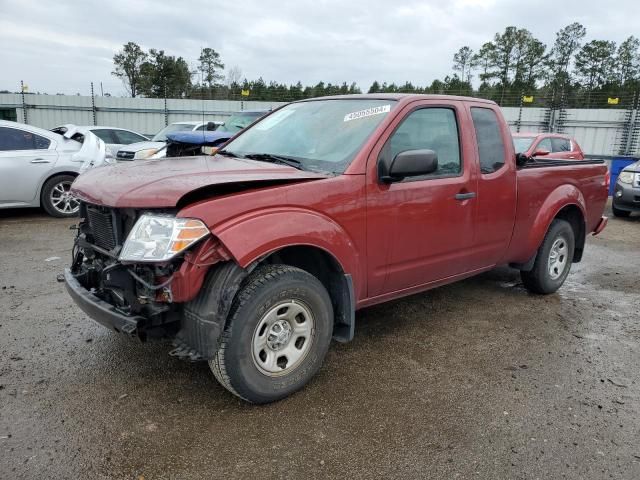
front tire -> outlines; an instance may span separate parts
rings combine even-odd
[[[75,177],[71,175],[57,175],[48,180],[43,187],[41,197],[41,204],[44,209],[49,215],[60,218],[65,218],[77,216],[79,209],[79,201],[70,194],[70,189]]]
[[[575,239],[573,229],[567,221],[560,219],[555,219],[551,224],[540,247],[539,247],[534,265],[531,271],[521,271],[521,278],[526,288],[531,292],[541,294],[548,294],[553,293],[561,287],[570,271],[575,247]]]
[[[333,312],[331,300],[325,288],[317,278],[303,270],[285,265],[267,265],[258,268],[247,278],[236,297],[216,355],[209,363],[216,379],[233,394],[251,403],[262,404],[279,400],[302,388],[319,370],[330,344],[333,326]]]

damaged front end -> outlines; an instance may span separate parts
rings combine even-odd
[[[176,218],[175,211],[167,210],[142,211],[134,209],[104,207],[82,202],[80,209],[80,219],[74,244],[72,266],[65,270],[63,279],[71,296],[82,310],[96,321],[118,332],[138,337],[142,341],[154,338],[172,338],[177,347],[173,354],[194,360],[211,358],[217,347],[217,340],[225,318],[212,319],[220,325],[211,326],[212,320],[193,307],[212,264],[232,265],[237,277],[243,277],[227,251],[199,220]]]

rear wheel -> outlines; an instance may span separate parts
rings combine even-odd
[[[630,216],[631,212],[626,210],[621,210],[617,208],[616,208],[614,204],[612,204],[612,211],[615,217],[620,217],[625,218]]]
[[[76,216],[79,210],[79,201],[70,194],[70,189],[75,177],[71,175],[58,175],[48,180],[43,187],[41,197],[41,205],[49,215],[56,217],[71,217]]]
[[[283,398],[303,387],[319,370],[330,343],[333,325],[333,311],[330,297],[321,282],[315,277],[300,269],[284,265],[267,265],[256,269],[247,279],[236,297],[216,355],[210,362],[210,366],[217,380],[232,393],[245,400],[254,403],[269,403]]]
[[[526,288],[533,293],[548,294],[557,291],[564,282],[570,270],[574,253],[575,241],[573,229],[567,221],[560,219],[555,219],[551,224],[547,233],[538,251],[534,265],[531,271],[521,271],[521,278]]]

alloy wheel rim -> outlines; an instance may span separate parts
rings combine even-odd
[[[548,264],[548,270],[550,278],[555,280],[561,277],[567,267],[568,261],[568,253],[569,251],[567,242],[563,237],[559,237],[554,242],[550,250]]]
[[[315,333],[313,316],[308,306],[298,300],[291,299],[278,303],[264,314],[258,323],[254,331],[252,341],[252,356],[255,366],[264,374],[271,377],[284,375],[289,373],[299,366],[305,359],[312,346]]]
[[[56,211],[63,214],[71,214],[76,213],[79,209],[79,201],[72,195],[70,191],[72,183],[71,181],[65,180],[56,184],[51,191],[50,196],[51,204]]]

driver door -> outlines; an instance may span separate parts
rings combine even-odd
[[[368,297],[373,297],[427,284],[466,272],[473,252],[475,229],[477,174],[474,152],[465,150],[462,145],[473,145],[470,141],[462,141],[470,133],[460,130],[461,119],[468,115],[461,104],[440,106],[432,101],[424,101],[415,106],[411,105],[399,116],[400,120],[381,146],[375,147],[369,160],[376,164],[387,156],[395,157],[399,152],[420,149],[434,150],[438,158],[438,169],[430,174],[391,183],[381,183],[377,177],[377,168],[368,168],[367,195]]]

